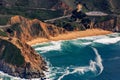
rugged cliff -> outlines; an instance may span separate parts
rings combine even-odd
[[[118,17],[113,17],[115,18],[111,18],[105,21],[103,21],[99,22],[94,25],[94,28],[100,28],[104,30],[107,30],[115,32],[113,31],[117,32],[116,31],[119,32],[120,32],[120,20],[119,22],[120,18]]]
[[[15,37],[25,42],[28,41],[29,41],[38,37],[41,38],[48,38],[48,39],[52,37],[56,36],[63,33],[67,33],[68,32],[64,29],[60,27],[55,26],[55,25],[42,22],[36,19],[32,20],[30,20],[21,16],[15,16],[11,18],[9,22],[10,25],[12,25],[8,28],[10,29],[14,32],[10,33],[8,33],[11,37]]]
[[[30,19],[22,17],[23,16],[14,16],[13,18],[12,16],[8,23],[11,25],[10,27],[3,30],[5,31],[9,34],[8,36],[17,38],[24,42],[30,41],[34,39],[39,37],[40,38],[52,39],[50,38],[57,36],[61,34],[68,33],[70,31],[80,30],[84,30],[84,27],[78,23],[74,22],[75,23],[64,23],[66,22],[60,23],[63,25],[60,25],[61,27],[56,26],[52,24],[46,23],[43,22],[37,19],[30,20]],[[112,31],[114,30],[117,25],[118,27],[120,23],[113,18],[111,18],[108,16],[109,19],[105,20],[107,21],[100,21],[96,23],[95,22],[93,27],[95,28],[99,28]],[[12,30],[11,34],[10,32],[7,32],[7,29],[8,29]],[[61,20],[60,22],[62,22]]]
[[[44,77],[44,75],[43,71],[45,71],[47,70],[45,61],[44,61],[40,55],[36,54],[35,50],[30,46],[26,44],[26,42],[34,39],[39,37],[49,39],[60,34],[67,33],[67,31],[61,27],[58,27],[52,24],[45,23],[40,21],[36,19],[32,20],[25,18],[21,16],[15,16],[10,18],[8,24],[12,26],[10,26],[6,28],[0,29],[0,71],[2,71],[9,74],[10,75],[17,77],[25,78],[29,79],[34,78],[40,78]]]
[[[19,40],[15,38],[11,38],[13,39],[11,41],[6,38],[2,37],[0,37],[0,71],[2,71],[9,74],[10,75],[18,77],[30,79],[31,78],[42,78],[44,76],[43,71],[44,71],[47,69],[45,68],[46,64],[45,62],[40,55],[36,54],[36,53],[30,46],[23,42],[22,42]]]
[[[64,24],[64,25],[60,27],[53,25],[54,24],[45,23],[39,20],[42,20],[69,14],[74,7],[75,7],[74,2],[75,0],[29,0],[0,0],[3,2],[0,2],[0,10],[1,8],[0,14],[7,14],[7,18],[8,19],[3,20],[3,18],[1,18],[0,23],[2,24],[4,23],[5,24],[10,16],[13,16],[13,17],[10,18],[8,24],[11,25],[10,27],[2,29],[0,29],[0,71],[2,71],[11,75],[23,78],[39,78],[44,76],[43,71],[47,70],[46,69],[46,64],[45,62],[40,55],[36,54],[36,53],[33,49],[33,48],[26,44],[26,42],[37,38],[45,38],[50,39],[61,34],[67,33],[70,31],[79,30],[78,28],[82,27],[78,24],[79,25],[73,24],[74,25],[62,23]],[[90,1],[86,0],[80,0],[84,3],[86,3],[90,10],[97,10],[104,11],[110,13],[115,12],[119,12],[119,7],[118,5],[119,1],[117,0],[100,0],[98,1],[94,0]],[[106,21],[96,23],[94,27],[101,28],[107,30],[114,31],[115,25],[118,26],[119,31],[120,29],[119,23],[115,22],[117,20],[111,19]],[[14,16],[12,15],[16,15],[17,14],[29,17],[27,18],[25,18],[21,16]],[[34,20],[28,19],[29,18],[39,18],[37,19],[32,19]],[[63,14],[61,15],[61,12],[63,12]],[[73,26],[77,26],[76,28]],[[4,16],[2,15],[0,15],[0,16]],[[5,16],[6,18],[6,15],[4,15]],[[53,17],[48,17],[51,16]],[[60,9],[60,13],[59,11]]]

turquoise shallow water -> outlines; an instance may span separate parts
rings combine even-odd
[[[111,34],[103,36],[98,36],[82,38],[78,39],[63,41],[58,41],[54,42],[54,41],[46,43],[38,44],[39,45],[34,45],[33,48],[35,48],[36,51],[44,57],[48,64],[48,68],[49,68],[48,72],[45,72],[46,76],[46,79],[44,80],[120,80],[120,41],[120,33],[113,33],[115,34]],[[6,76],[2,75],[0,77],[7,78]],[[12,76],[11,79],[14,79]]]

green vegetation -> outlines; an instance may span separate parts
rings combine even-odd
[[[28,6],[29,4],[29,0],[17,0],[15,3],[16,6]]]
[[[109,2],[106,0],[93,0],[93,6],[97,8],[99,10],[105,12],[109,12],[107,13],[111,12]]]
[[[0,36],[2,36],[7,37],[7,36],[6,32],[5,32],[1,30],[0,31]]]
[[[58,20],[54,22],[54,25],[64,28],[67,30],[84,30],[85,29],[83,25],[81,24],[83,23],[72,21],[74,22],[70,22],[70,20],[68,19],[61,19],[63,20]],[[98,23],[106,21],[112,19],[114,17],[109,16],[105,16],[101,17],[102,16],[98,17],[88,17],[93,23],[93,20],[95,24]]]
[[[0,59],[4,59],[6,62],[14,65],[19,66],[23,65],[25,61],[23,55],[22,57],[21,53],[20,49],[19,49],[11,43],[8,42],[4,40],[0,41],[0,43],[4,44],[6,46],[4,51],[2,52],[5,54],[0,55]]]
[[[98,17],[94,17],[90,18],[91,20],[95,19],[95,21],[93,22],[97,23],[107,21],[113,18],[114,17],[108,16],[100,16]]]
[[[40,20],[44,20],[53,18],[58,17],[62,15],[62,11],[60,10],[56,11],[46,10],[32,9],[25,7],[27,8],[23,7],[18,7],[20,6],[17,7],[7,8],[0,6],[0,11],[1,9],[0,13],[2,14],[11,15],[15,16],[13,15],[19,15],[29,18],[33,19],[36,18]],[[1,23],[3,23],[2,21]]]
[[[26,12],[26,16],[30,18],[36,18],[40,20],[45,20],[55,18],[63,15],[59,13],[61,13],[61,11],[60,10],[56,11],[46,10],[35,10],[31,11],[30,13],[28,12]]]
[[[9,16],[2,16],[1,14],[0,19],[0,25],[6,25],[8,22],[10,18]]]
[[[119,14],[120,14],[120,5],[119,7],[120,0],[111,0],[111,9],[114,13]]]
[[[64,28],[69,31],[78,30],[84,30],[83,25],[79,22],[70,22],[69,20],[65,19],[61,20],[58,20],[54,22],[55,25],[60,27]]]
[[[11,29],[18,32],[19,33],[21,33],[22,30],[19,23],[15,23],[17,24],[13,24],[11,27]]]

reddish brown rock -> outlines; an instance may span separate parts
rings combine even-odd
[[[64,29],[56,26],[52,24],[48,24],[40,21],[38,19],[30,20],[21,16],[15,16],[11,18],[9,22],[10,26],[11,25],[10,29],[12,29],[14,34],[13,33],[12,37],[15,37],[23,41],[24,42],[29,41],[31,40],[39,37],[39,38],[43,37],[41,38],[45,37],[43,38],[48,38],[59,35],[60,34],[68,32]]]
[[[40,55],[36,54],[35,50],[25,43],[20,41],[21,40],[15,39],[17,38],[12,38],[12,40],[10,41],[5,38],[0,38],[0,71],[2,71],[9,74],[10,75],[17,77],[25,78],[29,79],[34,78],[42,78],[44,76],[43,71],[47,70],[46,69],[46,64],[45,62]]]

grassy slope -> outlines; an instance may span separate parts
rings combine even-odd
[[[60,10],[56,11],[46,10],[32,10],[25,8],[13,7],[15,8],[8,8],[0,7],[1,12],[0,10],[1,15],[2,14],[11,15],[19,15],[33,19],[36,18],[42,20],[49,19],[57,17],[62,16],[62,12]],[[6,18],[8,17],[4,18],[4,19],[8,19]],[[3,21],[4,21],[4,20],[3,19]],[[2,24],[2,23],[1,22],[1,24]]]
[[[7,37],[7,33],[3,31],[0,29],[0,36],[2,36]]]
[[[26,2],[27,1],[28,1],[28,5],[27,6],[31,7],[35,7],[42,8],[40,7],[45,8],[50,8],[56,4],[57,2],[62,1],[69,5],[69,6],[74,7],[74,1],[82,1],[82,2],[87,4],[90,9],[96,10],[109,11],[110,9],[111,4],[110,3],[109,4],[110,0],[51,0],[53,1],[50,0],[17,0],[16,4],[17,2],[18,4],[18,1],[21,5],[22,6],[26,6]],[[117,9],[115,10],[120,9],[119,6],[120,1],[118,0],[111,0],[112,4],[113,2],[114,9]],[[15,3],[15,0],[5,0],[8,2],[12,5],[14,5]],[[25,5],[23,5],[24,3]]]
[[[62,11],[58,10],[59,11],[42,10],[31,10],[26,8],[22,8],[16,7],[6,8],[0,7],[0,14],[13,15],[21,15],[28,18],[33,18],[31,19],[36,18],[42,20],[50,19],[53,18],[57,17],[62,16]],[[83,9],[86,11],[91,11],[96,10],[105,12],[109,13],[113,10],[112,9],[117,12],[119,12],[120,11],[119,4],[120,1],[118,0],[112,0],[112,7],[109,1],[111,0],[79,0],[81,1],[87,5],[90,10]],[[75,6],[74,1],[76,0],[52,0],[54,1],[46,0],[28,0],[30,1],[28,6],[26,5],[22,5],[22,6],[29,7],[48,8],[46,9],[50,8],[56,4],[57,2],[62,1],[69,5],[69,6],[74,8]],[[8,18],[0,18],[4,20],[0,20],[0,24],[4,24],[8,21],[5,20]],[[15,3],[15,0],[5,0],[7,1],[12,5],[16,4]],[[20,1],[21,5],[23,2],[23,4],[27,3],[23,0],[17,0]]]
[[[114,9],[114,12],[120,14],[120,5],[119,7],[120,0],[111,0],[112,4],[111,3],[112,7],[113,11]]]
[[[17,48],[15,45],[13,45],[13,44],[5,40],[2,40],[0,39],[0,43],[1,44],[0,47],[2,47],[5,46],[5,48],[4,50],[3,53],[0,54],[0,60],[4,60],[6,62],[14,65],[20,66],[24,64],[25,61],[23,56],[21,55],[21,52],[20,49]],[[4,53],[4,54],[3,54]]]

